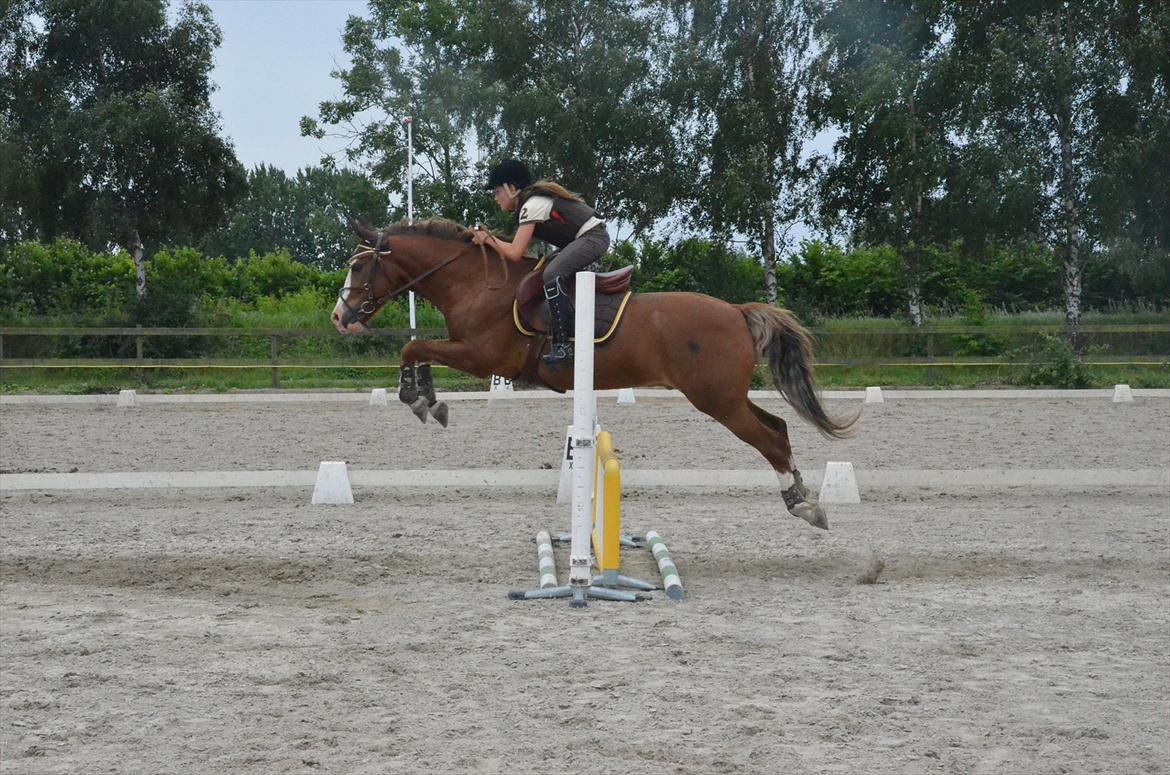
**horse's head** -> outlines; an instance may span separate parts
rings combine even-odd
[[[392,260],[389,237],[386,233],[376,231],[355,220],[350,220],[349,225],[362,240],[351,260],[348,273],[331,316],[333,324],[341,334],[360,332],[376,312],[396,294],[395,289],[402,287],[401,271]]]

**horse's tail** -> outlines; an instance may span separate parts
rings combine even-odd
[[[860,412],[848,418],[831,418],[822,405],[818,396],[818,388],[813,372],[813,346],[811,337],[790,311],[759,303],[737,305],[744,317],[754,341],[758,358],[766,359],[776,387],[802,418],[814,426],[826,437],[839,439],[851,436]]]

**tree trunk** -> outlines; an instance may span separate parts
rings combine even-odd
[[[1064,245],[1064,284],[1066,325],[1073,327],[1079,325],[1082,297],[1082,268],[1080,264],[1078,210],[1076,202],[1074,160],[1072,141],[1071,110],[1064,99],[1059,120],[1059,134],[1061,163],[1060,184],[1061,205],[1064,216],[1062,241]]]
[[[763,240],[762,248],[764,268],[764,278],[766,302],[772,306],[776,306],[778,298],[776,275],[776,246],[774,217],[770,211],[765,217],[763,225]]]
[[[1060,164],[1058,188],[1063,219],[1060,240],[1064,247],[1064,283],[1066,325],[1073,329],[1080,323],[1082,297],[1082,271],[1079,252],[1079,219],[1075,165],[1072,86],[1065,83],[1063,91],[1058,81],[1054,102],[1055,127],[1059,144]],[[1058,7],[1055,27],[1057,56],[1062,60],[1066,59],[1069,51],[1075,51],[1076,41],[1071,38],[1067,16],[1063,15]]]
[[[137,229],[133,233],[133,239],[131,245],[132,256],[136,271],[136,289],[137,297],[140,301],[144,299],[146,294],[146,278],[144,258],[144,247],[141,241]]]
[[[908,279],[908,311],[912,327],[921,327],[924,321],[923,319],[921,293],[920,286],[916,272],[913,272]]]

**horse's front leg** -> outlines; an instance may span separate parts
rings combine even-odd
[[[412,412],[425,424],[428,412],[445,428],[448,424],[449,410],[447,404],[437,400],[430,366],[433,362],[464,370],[470,356],[470,351],[464,343],[446,341],[414,340],[403,349],[401,356],[401,371],[399,397],[401,401],[410,405]]]

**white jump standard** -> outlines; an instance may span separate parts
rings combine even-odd
[[[636,546],[634,540],[620,536],[620,470],[609,434],[601,433],[597,421],[594,370],[594,305],[595,275],[589,271],[576,274],[574,371],[573,390],[574,417],[566,450],[571,454],[571,502],[570,563],[567,585],[549,586],[550,579],[555,579],[551,543],[546,532],[541,531],[537,538],[540,567],[540,589],[509,593],[509,599],[571,598],[571,607],[585,607],[588,598],[628,602],[644,600],[644,596],[615,587],[646,591],[657,589],[654,585],[618,573],[621,545]],[[594,577],[593,570],[595,552],[601,574]]]
[[[574,462],[572,473],[571,538],[569,579],[567,585],[509,594],[511,599],[536,599],[570,597],[572,607],[584,606],[588,597],[629,602],[640,600],[641,596],[617,590],[593,586],[591,545],[593,468],[595,419],[594,401],[593,334],[595,276],[590,272],[579,272],[576,277],[576,297],[574,367],[574,422],[572,428],[572,443]]]

